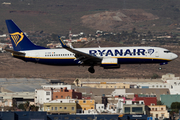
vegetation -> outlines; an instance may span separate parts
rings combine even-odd
[[[34,105],[30,105],[29,102],[30,101],[25,101],[27,102],[23,104],[19,104],[18,106],[18,110],[19,109],[26,111],[38,111],[39,107]]]
[[[171,105],[171,114],[174,113],[178,113],[180,109],[180,102],[173,102]]]
[[[151,78],[152,79],[160,78],[160,76],[158,74],[154,73]],[[161,102],[160,100],[159,103]]]
[[[18,107],[18,109],[20,109],[24,111],[25,111],[24,104],[19,104]]]
[[[29,111],[30,109],[29,110],[30,106],[30,105],[29,101],[26,101],[25,105],[24,103],[24,107],[25,111]]]
[[[159,99],[157,102],[157,105],[164,105],[164,103],[162,103]]]

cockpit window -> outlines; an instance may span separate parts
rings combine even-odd
[[[171,51],[164,51],[164,53],[171,53]]]

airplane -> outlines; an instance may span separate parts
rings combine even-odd
[[[13,46],[13,49],[6,49],[6,51],[11,52],[13,57],[24,60],[24,61],[45,64],[49,65],[70,66],[80,65],[85,66],[91,66],[87,69],[90,73],[94,73],[95,71],[94,66],[99,66],[104,68],[105,69],[113,69],[120,68],[120,65],[123,64],[157,64],[163,65],[177,58],[179,56],[174,53],[170,52],[168,49],[157,47],[148,47],[144,46],[144,47],[140,46],[134,47],[108,47],[86,48],[74,48],[71,46],[66,45],[60,37],[59,38],[60,44],[61,42],[62,48],[60,49],[51,49],[39,46],[36,45],[31,42],[27,37],[12,20],[6,20],[6,24],[8,29],[10,38]]]

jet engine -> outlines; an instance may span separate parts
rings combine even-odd
[[[116,58],[103,58],[103,60],[101,62],[101,67],[104,67],[104,69],[109,69],[120,68],[120,64],[118,64],[118,59]]]

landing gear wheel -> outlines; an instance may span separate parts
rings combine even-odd
[[[94,73],[95,71],[93,66],[92,66],[88,68],[88,70],[90,73]]]

